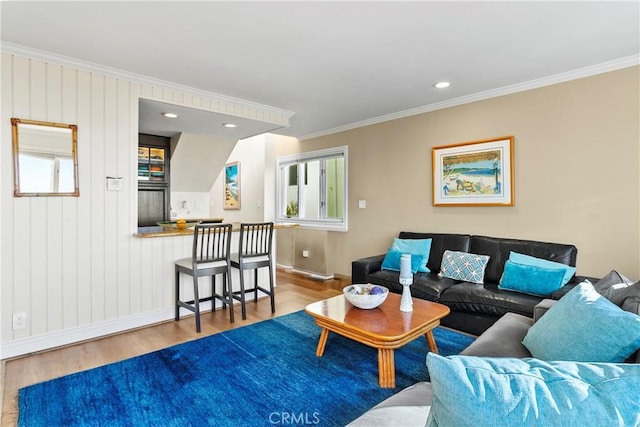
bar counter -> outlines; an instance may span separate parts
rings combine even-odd
[[[193,236],[193,227],[183,229],[173,228],[166,228],[159,226],[150,226],[148,227],[139,227],[138,232],[133,234],[134,237],[143,238],[169,237],[174,236]],[[300,226],[299,224],[293,223],[274,223],[274,229],[291,228]],[[239,231],[241,222],[232,222],[232,231]]]

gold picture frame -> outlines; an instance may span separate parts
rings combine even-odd
[[[433,206],[515,206],[514,175],[514,137],[509,135],[504,137],[467,142],[432,148],[433,192]]]
[[[224,167],[224,181],[223,204],[223,208],[229,210],[236,210],[240,209],[240,162],[236,161],[236,162],[227,163]]]

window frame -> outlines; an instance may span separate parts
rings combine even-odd
[[[348,150],[347,145],[277,157],[276,202],[276,223],[294,223],[305,227],[335,231],[348,231]],[[317,160],[327,160],[343,157],[343,176],[344,194],[342,218],[325,218],[311,219],[286,216],[287,188],[289,181],[288,177],[283,173],[283,169],[295,164],[305,163]],[[320,183],[321,203],[320,207],[321,217],[326,214],[327,204],[327,190],[325,173],[321,172]],[[299,206],[304,197],[303,186],[298,185],[298,196]],[[301,167],[297,167],[299,176]]]

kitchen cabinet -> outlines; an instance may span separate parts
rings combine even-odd
[[[138,148],[138,181],[160,182],[164,183],[168,181],[167,152],[168,149],[164,148],[140,146]]]
[[[138,191],[138,227],[155,226],[157,221],[165,221],[169,220],[170,202],[170,138],[155,135],[139,134],[139,139],[137,159]]]

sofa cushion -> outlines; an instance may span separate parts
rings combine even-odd
[[[489,257],[485,255],[480,255],[464,252],[446,250],[443,255],[441,267],[437,276],[475,283],[483,283],[485,270]]]
[[[401,259],[403,252],[391,249],[387,253],[385,257],[381,266],[381,269],[387,270],[398,271],[398,273],[401,269]],[[417,272],[421,269],[426,271],[426,263],[429,256],[422,254],[423,255],[413,254],[408,254],[411,259],[411,272],[415,274]]]
[[[509,260],[519,264],[550,269],[561,269],[564,271],[564,275],[562,285],[568,283],[575,274],[576,268],[565,264],[523,254],[517,252],[511,251],[509,256]]]
[[[416,271],[426,273],[431,272],[426,265],[429,258],[431,247],[432,239],[403,239],[395,238],[391,248],[391,250],[398,251],[402,253],[407,253],[412,255],[421,256],[424,258],[424,263],[418,266]]]
[[[429,260],[427,264],[427,267],[431,272],[438,273],[440,268],[443,254],[445,250],[450,250],[468,252],[471,238],[471,235],[459,234],[431,233],[420,233],[403,231],[399,233],[398,239],[430,239],[432,240]]]
[[[557,262],[571,266],[575,266],[577,254],[577,248],[572,245],[534,241],[504,238],[498,238],[475,235],[471,237],[469,252],[488,255],[490,259],[486,269],[485,278],[485,282],[498,283],[502,275],[505,263],[509,256],[511,251]]]
[[[516,357],[518,358],[531,357],[531,353],[527,349],[521,342],[533,324],[533,319],[514,313],[507,313],[489,328],[480,335],[473,343],[460,353],[461,355],[491,357]]]
[[[531,358],[524,359],[510,358],[483,358],[467,356],[455,356],[443,357],[429,352],[427,359],[433,393],[432,405],[427,426],[492,426],[496,425],[563,426],[593,425],[595,419],[599,425],[640,425],[640,400],[632,397],[637,395],[640,381],[640,365],[570,362],[555,361],[547,362]]]
[[[509,312],[513,312],[531,317],[533,316],[534,307],[541,301],[542,297],[522,293],[506,291],[498,289],[498,285],[494,283],[485,283],[485,285],[463,282],[444,289],[440,297],[439,302],[450,307],[452,311],[469,312],[486,314],[500,317]]]
[[[507,260],[505,264],[504,271],[499,283],[499,289],[525,293],[533,295],[545,296],[549,296],[562,287],[565,273],[564,269],[551,268],[547,268],[522,264]]]
[[[596,292],[590,282],[582,282],[550,308],[547,313],[532,326],[522,342],[534,357],[545,360],[561,360],[603,362],[622,362],[640,347],[640,316],[623,310]]]
[[[431,384],[428,382],[419,382],[400,391],[372,408],[355,420],[348,424],[348,427],[371,427],[378,426],[382,427],[395,426],[402,426],[406,427],[415,426],[425,427],[429,413],[432,397]]]

